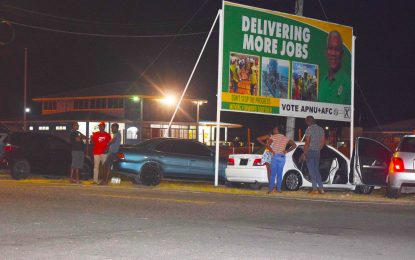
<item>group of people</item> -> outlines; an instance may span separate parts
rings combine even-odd
[[[264,135],[257,138],[258,142],[265,146],[266,149],[262,158],[262,164],[266,165],[268,174],[269,184],[268,194],[275,192],[275,182],[277,182],[276,187],[276,192],[281,192],[283,170],[285,163],[285,155],[296,148],[295,142],[282,134],[278,126],[276,126],[270,135]],[[325,137],[323,128],[317,125],[314,117],[308,116],[306,119],[306,123],[308,127],[305,133],[305,140],[304,151],[300,158],[301,161],[306,161],[312,184],[312,189],[309,193],[316,194],[325,194],[319,169],[320,153],[321,150],[325,144]]]
[[[121,135],[119,131],[119,125],[115,123],[111,125],[111,130],[112,136],[105,131],[106,122],[100,122],[98,126],[99,131],[93,133],[90,140],[93,145],[94,164],[93,177],[93,183],[101,185],[107,185],[109,180],[111,165],[116,158],[121,142]],[[72,160],[70,176],[70,183],[80,183],[79,172],[83,167],[85,154],[85,142],[87,141],[87,137],[78,131],[79,129],[79,125],[76,121],[72,126],[72,130],[70,136],[70,142],[72,146]],[[100,167],[103,166],[103,173],[100,180]]]
[[[245,85],[249,85],[249,95],[258,95],[258,76],[259,70],[255,60],[251,58],[245,57],[247,58],[238,58],[234,56],[231,56],[230,73],[230,80],[233,93],[238,93],[238,89],[245,83],[248,83]],[[239,91],[240,94],[246,94],[248,93],[243,93]]]
[[[313,101],[317,101],[317,81],[316,76],[310,74],[306,72],[305,72],[301,75],[297,75],[293,77],[293,92],[292,99],[299,100]]]

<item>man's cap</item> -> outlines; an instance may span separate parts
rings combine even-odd
[[[99,126],[103,125],[104,127],[106,125],[105,122],[101,121],[99,124]]]

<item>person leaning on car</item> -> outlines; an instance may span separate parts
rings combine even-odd
[[[109,143],[108,153],[104,167],[104,176],[99,184],[102,185],[107,185],[111,169],[111,166],[114,161],[117,157],[117,154],[119,150],[121,143],[121,134],[119,131],[119,124],[115,123],[111,125],[111,131],[113,135],[112,139]]]
[[[83,140],[86,140],[86,136],[81,133],[78,130],[80,125],[76,122],[74,122],[72,126],[72,129],[70,134],[71,152],[72,159],[71,163],[70,182],[73,183],[80,183],[79,176],[79,172],[83,167],[84,159],[85,155],[84,150],[84,145]]]
[[[319,193],[324,195],[323,185],[319,169],[320,155],[321,150],[325,144],[325,137],[323,128],[317,125],[313,116],[307,116],[305,120],[308,127],[305,133],[305,139],[304,152],[301,156],[300,160],[306,160],[307,167],[311,178],[312,186],[312,191],[309,193],[315,194]]]
[[[271,177],[269,183],[269,187],[268,194],[272,193],[274,189],[275,185],[275,181],[277,177],[277,192],[281,192],[282,180],[283,169],[285,164],[285,159],[286,161],[285,155],[297,147],[294,141],[290,139],[286,136],[280,133],[279,127],[277,126],[273,128],[271,136],[266,135],[258,138],[257,140],[263,145],[271,151],[273,155],[271,161]],[[285,149],[289,143],[290,146],[289,149]]]
[[[105,122],[100,122],[98,126],[100,130],[92,134],[91,141],[94,145],[93,149],[94,161],[94,169],[93,180],[97,185],[99,182],[99,174],[100,164],[104,165],[107,157],[108,147],[108,143],[110,142],[111,138],[110,134],[106,132],[105,131]]]

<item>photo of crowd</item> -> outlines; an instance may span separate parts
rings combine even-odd
[[[262,68],[261,73],[262,71],[261,86],[261,96],[268,96],[276,98],[282,98],[286,99],[288,96],[289,71],[289,61],[264,57],[263,56],[262,63]]]
[[[292,78],[291,98],[294,100],[317,101],[318,99],[318,65],[295,62],[293,62],[292,69],[293,69]]]
[[[229,83],[229,93],[235,93],[249,95],[257,96],[259,91],[258,89],[259,83],[259,56],[248,55],[244,54],[234,53],[230,53],[230,60]]]

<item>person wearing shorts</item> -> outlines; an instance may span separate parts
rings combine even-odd
[[[273,155],[272,151],[267,148],[268,144],[269,145],[267,137],[271,135],[266,135],[264,136],[258,137],[257,140],[261,143],[263,139],[266,142],[265,149],[261,159],[261,164],[266,166],[267,170],[267,173],[268,181],[270,181],[271,173],[271,162]]]
[[[87,137],[78,131],[79,127],[79,125],[76,121],[72,126],[72,130],[70,134],[71,152],[72,159],[71,163],[70,182],[79,184],[80,183],[79,176],[79,172],[83,167],[85,154],[84,151],[84,146],[83,139],[84,141]]]

